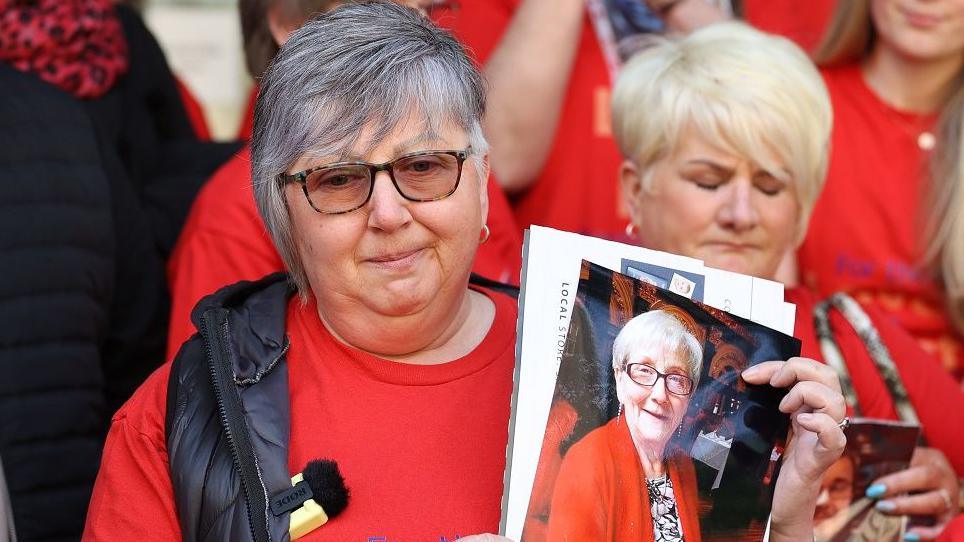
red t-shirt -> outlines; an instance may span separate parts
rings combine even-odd
[[[288,304],[287,329],[291,343],[287,357],[292,425],[288,461],[293,476],[312,458],[336,459],[352,495],[345,512],[302,540],[415,541],[451,541],[474,533],[498,532],[513,378],[516,311],[515,300],[501,294],[486,292],[496,305],[495,321],[482,343],[468,356],[440,365],[410,365],[380,359],[337,342],[321,323],[314,302],[302,307],[296,298]],[[88,515],[84,540],[142,542],[180,540],[180,531],[174,506],[164,431],[164,417],[170,364],[163,365],[114,416]]]
[[[196,330],[190,320],[190,312],[200,299],[224,286],[243,280],[254,280],[285,268],[267,232],[254,201],[250,167],[250,152],[247,147],[216,172],[198,194],[167,266],[168,281],[172,298],[172,309],[168,345],[168,358],[173,357],[177,350]],[[521,232],[517,229],[505,196],[497,182],[490,178],[488,186],[490,239],[479,246],[472,271],[489,278],[518,284],[521,265]]]
[[[954,379],[943,370],[935,358],[922,350],[915,340],[877,307],[864,305],[865,309],[890,353],[912,404],[920,420],[928,445],[942,450],[959,476],[964,474],[964,439],[960,439],[960,431],[964,424],[964,396]],[[847,321],[837,310],[831,313],[831,325],[848,368],[861,411],[863,417],[899,420],[892,398],[880,373],[861,340]],[[813,321],[813,309],[819,298],[804,287],[787,291],[787,301],[797,305],[797,314],[794,336],[802,341],[802,356],[823,361]]]
[[[797,0],[743,0],[744,16],[747,22],[759,29],[771,33],[782,35],[794,41],[807,52],[812,51],[821,39],[831,19],[838,0],[810,0],[804,3]]]
[[[543,168],[533,183],[523,192],[512,198],[518,224],[522,229],[534,224],[616,240],[625,240],[625,230],[629,220],[625,205],[621,199],[617,174],[622,158],[612,135],[610,99],[611,95],[610,75],[590,17],[586,14],[566,94],[550,152]],[[511,18],[511,10],[504,6],[506,22]],[[506,2],[487,0],[491,3],[505,6]]]
[[[831,95],[835,117],[830,165],[826,185],[816,205],[806,239],[798,254],[803,281],[823,296],[841,290],[850,292],[859,300],[879,306],[917,339],[926,351],[936,353],[945,368],[960,381],[964,374],[964,343],[949,323],[940,289],[933,279],[919,268],[920,255],[918,210],[926,185],[927,153],[918,146],[918,137],[922,132],[932,129],[936,120],[935,115],[917,115],[896,110],[882,101],[864,82],[859,66],[852,65],[824,70],[824,77]]]

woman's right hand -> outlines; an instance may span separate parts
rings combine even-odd
[[[753,366],[742,373],[743,379],[752,384],[768,384],[774,387],[790,388],[779,407],[781,411],[790,414],[793,436],[788,444],[774,492],[770,536],[770,541],[811,541],[813,537],[813,516],[823,474],[842,454],[847,441],[839,422],[846,415],[846,404],[842,395],[838,377],[832,368],[811,359],[798,357],[785,361],[770,361]]]
[[[923,541],[935,540],[949,521],[960,512],[958,495],[960,490],[958,479],[946,456],[939,449],[920,447],[915,450],[909,468],[877,479],[867,490],[867,496],[879,500],[875,506],[879,511],[891,515],[905,515],[928,516],[935,520],[934,525],[929,527],[913,527],[908,531]]]

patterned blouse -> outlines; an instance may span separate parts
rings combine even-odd
[[[672,481],[667,475],[658,478],[645,480],[647,486],[654,531],[654,542],[683,542],[682,530],[674,493]]]

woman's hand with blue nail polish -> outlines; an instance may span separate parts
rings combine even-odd
[[[931,527],[914,527],[908,531],[905,542],[914,542],[936,540],[946,525],[959,511],[958,495],[960,490],[957,476],[946,457],[940,450],[920,447],[915,450],[909,468],[878,479],[866,490],[866,496],[875,499],[882,499],[875,504],[875,508],[883,513],[891,515],[912,515],[932,517],[936,523]]]
[[[889,500],[882,500],[875,503],[874,507],[879,511],[884,512],[893,512],[896,508],[896,504]]]
[[[866,489],[865,496],[872,499],[877,499],[881,497],[886,494],[887,490],[886,484],[875,483]]]

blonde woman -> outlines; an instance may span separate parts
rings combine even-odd
[[[614,134],[625,159],[619,175],[639,244],[646,247],[699,258],[712,266],[774,280],[783,255],[797,246],[810,220],[811,229],[819,218],[810,216],[824,182],[832,122],[830,98],[817,70],[801,50],[787,41],[732,22],[705,28],[680,41],[667,41],[638,55],[628,64],[616,84],[613,97]],[[907,540],[933,539],[957,512],[958,476],[964,473],[964,442],[957,436],[964,423],[964,397],[956,382],[878,307],[853,304],[876,329],[878,340],[871,351],[841,313],[832,312],[823,331],[816,328],[813,315],[820,299],[803,287],[788,290],[788,300],[797,305],[795,336],[802,340],[802,356],[820,361],[841,360],[838,368],[851,411],[862,416],[891,419],[911,416],[920,422],[929,447],[919,447],[909,469],[876,481],[868,496],[877,500],[876,507],[887,514],[927,515],[935,519],[935,528],[915,528]],[[820,348],[828,336],[835,337],[836,350]],[[888,352],[887,360],[873,354],[882,348]],[[848,217],[825,219],[833,226]]]
[[[884,0],[840,1],[829,31],[815,55],[829,90],[835,117],[833,147],[826,184],[805,241],[798,254],[803,282],[824,295],[841,289],[888,312],[960,381],[964,375],[964,172],[962,165],[961,137],[964,64],[964,3],[960,0],[910,1]]]

